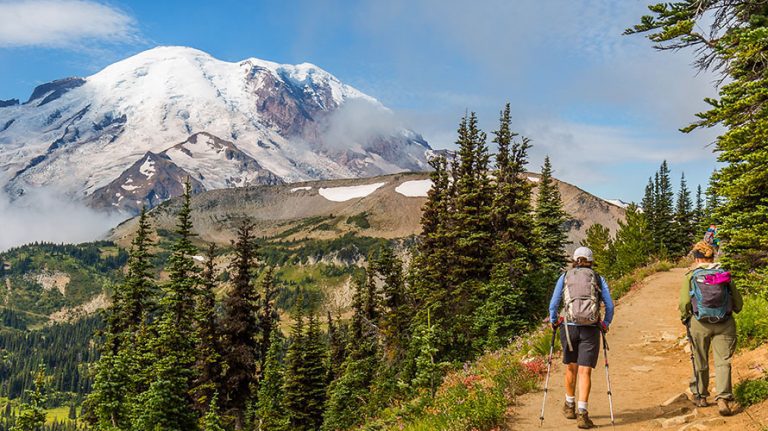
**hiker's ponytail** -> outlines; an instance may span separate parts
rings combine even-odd
[[[574,268],[583,267],[590,267],[592,266],[592,262],[591,262],[584,257],[579,257],[573,262],[573,266]]]

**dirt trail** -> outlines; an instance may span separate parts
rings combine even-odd
[[[610,349],[608,353],[616,430],[664,429],[661,422],[670,418],[687,416],[687,422],[673,425],[668,420],[666,428],[673,430],[763,430],[750,416],[768,426],[768,406],[764,404],[729,418],[720,418],[716,406],[695,409],[689,401],[679,401],[663,408],[661,404],[686,390],[691,368],[689,356],[685,350],[685,328],[680,324],[677,309],[677,300],[684,269],[673,269],[672,271],[655,274],[644,281],[641,287],[624,296],[617,305],[614,321],[608,339]],[[551,430],[576,429],[575,420],[566,420],[560,411],[564,398],[563,368],[561,357],[553,359],[553,368],[543,427],[538,428],[543,392],[539,391],[521,397],[515,409],[515,416],[510,425],[511,430]],[[611,427],[602,349],[597,368],[593,370],[592,389],[589,404],[590,416],[598,427],[605,429]],[[746,375],[757,364],[767,365],[768,353],[764,347],[757,351],[747,353],[734,361],[734,381]]]

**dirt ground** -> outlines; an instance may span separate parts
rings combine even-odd
[[[685,328],[680,323],[677,310],[678,291],[685,269],[673,269],[650,277],[618,301],[614,321],[608,336],[609,349],[608,354],[616,430],[670,429],[675,430],[768,430],[768,403],[762,403],[732,417],[722,418],[718,414],[716,405],[697,409],[688,400],[679,400],[665,407],[661,404],[687,390],[687,382],[691,374],[691,364],[685,340]],[[543,426],[539,422],[543,391],[528,394],[519,398],[509,430],[553,430],[576,429],[575,420],[565,419],[560,410],[564,401],[563,366],[559,357],[554,360]],[[589,404],[590,416],[598,427],[604,429],[611,427],[603,354],[602,349],[597,368],[593,370],[592,389]],[[733,363],[734,384],[741,379],[758,376],[768,365],[768,349],[764,346],[754,351],[739,353]],[[710,364],[710,370],[714,374],[714,366]],[[715,385],[712,378],[709,385]]]

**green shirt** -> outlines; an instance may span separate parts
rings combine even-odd
[[[696,265],[686,273],[685,279],[680,291],[679,308],[681,320],[686,321],[692,314],[692,308],[690,292],[690,288],[693,271],[700,268],[707,269],[721,268],[719,263],[702,263]],[[743,299],[732,280],[731,282],[729,291],[732,298],[733,312],[737,313],[741,311],[743,304]]]

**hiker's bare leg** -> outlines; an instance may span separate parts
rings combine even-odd
[[[587,366],[578,366],[579,394],[579,401],[587,402],[588,401],[591,388],[591,376],[592,368]]]
[[[575,396],[575,391],[577,376],[578,365],[575,363],[570,363],[572,364],[567,364],[565,372],[565,382],[566,394],[571,397]]]

